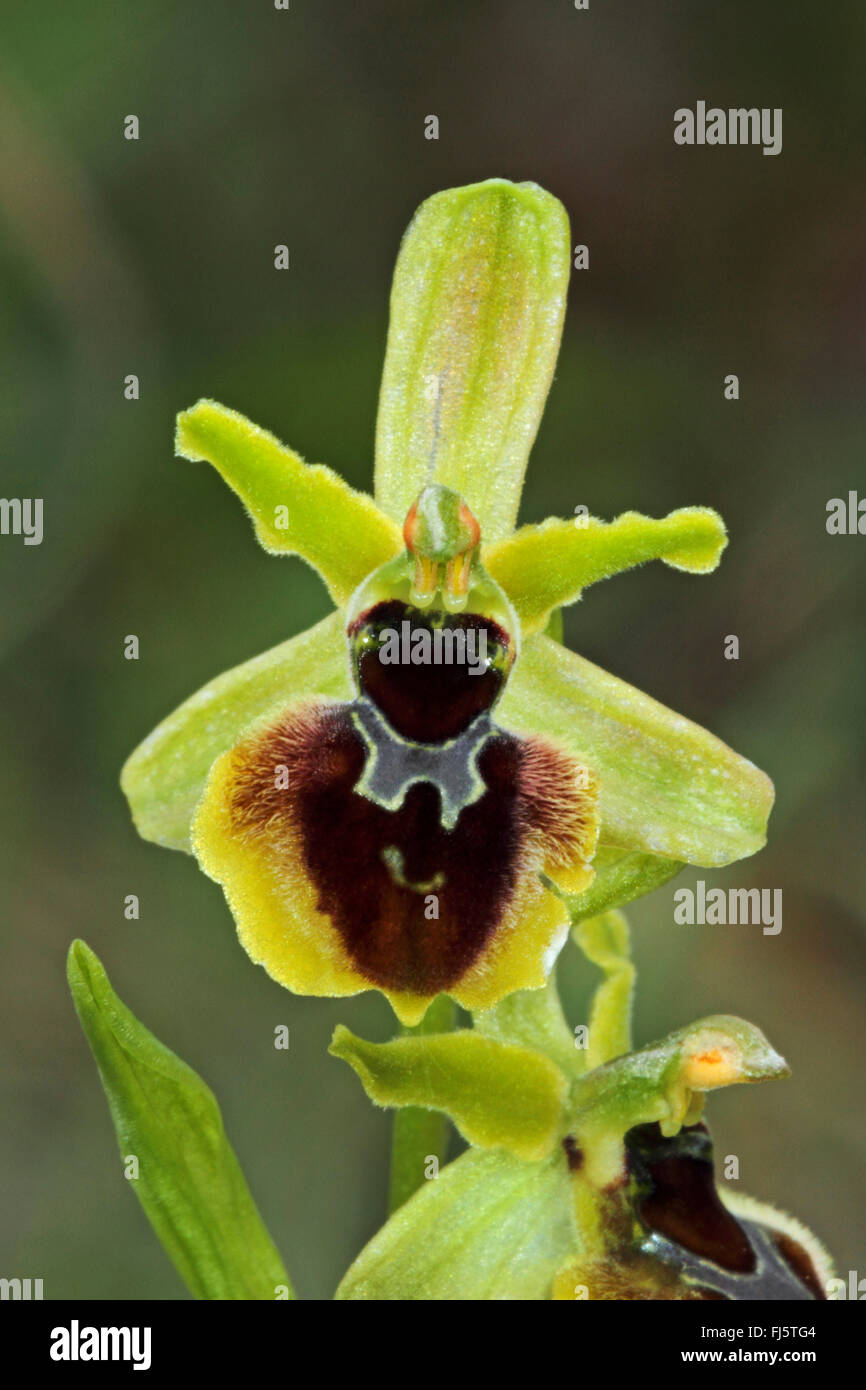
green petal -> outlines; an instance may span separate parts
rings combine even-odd
[[[653,891],[676,876],[684,866],[682,861],[634,851],[625,851],[609,846],[599,846],[593,859],[594,879],[584,892],[566,897],[573,924],[626,904]]]
[[[710,508],[695,507],[678,510],[659,520],[628,511],[609,524],[587,516],[572,520],[549,519],[540,525],[524,527],[484,552],[486,569],[506,591],[518,613],[525,634],[543,629],[555,607],[577,601],[584,587],[649,560],[658,559],[675,568],[694,573],[706,573],[715,569],[728,539],[722,518]]]
[[[210,462],[243,503],[251,517],[259,542],[273,554],[298,554],[320,572],[336,604],[341,605],[367,575],[403,548],[399,530],[376,506],[372,499],[350,488],[338,475],[322,465],[312,466],[240,414],[213,401],[203,400],[177,417],[176,453],[185,459]]]
[[[506,1152],[472,1150],[450,1164],[396,1212],[359,1255],[343,1279],[336,1296],[339,1300],[428,1300],[433,1301],[544,1300],[550,1298],[553,1279],[563,1262],[574,1255],[576,1246],[568,1171],[559,1151],[542,1163],[525,1163]]]
[[[588,1046],[585,1053],[587,1071],[631,1051],[631,1021],[636,970],[630,956],[630,937],[628,923],[621,912],[611,911],[582,922],[573,929],[574,938],[589,960],[603,971],[604,979],[596,988],[591,1005],[588,1032]]]
[[[83,941],[75,941],[70,948],[67,972],[76,1010],[98,1066],[125,1166],[134,1156],[139,1172],[129,1180],[156,1234],[193,1296],[207,1300],[272,1300],[280,1296],[294,1297],[287,1273],[256,1208],[235,1155],[225,1135],[217,1101],[199,1076],[156,1038],[131,1013],[113,991],[101,963]]]
[[[446,1112],[469,1142],[483,1147],[502,1147],[527,1160],[541,1159],[550,1152],[560,1132],[566,1088],[565,1077],[549,1059],[533,1049],[497,1042],[466,1030],[438,1035],[403,1037],[378,1045],[356,1037],[340,1024],[335,1031],[329,1051],[352,1065],[372,1101],[383,1106],[418,1106]]]
[[[401,522],[426,482],[440,482],[461,494],[480,523],[483,538],[493,541],[510,532],[516,517],[528,455],[534,441],[553,374],[561,334],[570,264],[570,239],[567,215],[558,200],[536,185],[494,180],[437,193],[420,207],[403,240],[394,276],[388,342],[380,398],[376,440],[376,498],[387,513]]]
[[[573,752],[600,779],[601,843],[703,866],[720,866],[755,853],[765,842],[766,822],[772,805],[773,787],[766,775],[711,734],[540,633],[526,641],[497,712],[500,722],[519,731],[547,733]]]
[[[130,756],[122,771],[121,784],[129,801],[136,827],[143,837],[168,847],[190,851],[189,834],[191,819],[202,794],[210,768],[218,756],[232,747],[252,724],[270,719],[298,698],[321,696],[343,699],[352,697],[341,614],[334,613],[311,629],[224,673],[193,695],[159,725]]]
[[[492,1008],[473,1015],[474,1028],[480,1035],[506,1043],[514,1043],[540,1050],[568,1076],[583,1072],[583,1053],[575,1047],[575,1038],[564,1017],[556,984],[555,972],[552,972],[543,988],[518,990],[507,996]]]

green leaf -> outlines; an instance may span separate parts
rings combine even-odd
[[[124,1161],[133,1155],[138,1161],[138,1176],[129,1180],[155,1232],[190,1292],[200,1300],[272,1300],[279,1295],[294,1297],[288,1275],[255,1206],[236,1157],[225,1136],[221,1115],[213,1094],[196,1073],[153,1036],[115,995],[98,957],[81,941],[74,941],[68,955],[68,977],[77,1013],[98,1066]]]
[[[570,237],[567,215],[558,200],[534,184],[494,180],[437,193],[420,206],[404,238],[396,266],[376,437],[376,498],[387,513],[401,522],[426,482],[440,482],[461,494],[480,523],[483,539],[491,541],[507,534],[515,522],[528,455],[536,434],[554,370],[561,333],[570,265]]]
[[[525,1163],[504,1151],[471,1150],[453,1162],[402,1206],[362,1251],[345,1276],[336,1294],[338,1300],[427,1301],[549,1300],[553,1280],[561,1265],[576,1252],[577,1238],[573,1227],[571,1191],[566,1163],[559,1151],[542,1163]]]
[[[246,506],[261,545],[272,554],[298,554],[320,573],[337,605],[342,605],[365,576],[403,549],[400,532],[369,497],[350,488],[336,473],[321,464],[312,466],[243,416],[213,401],[203,400],[177,417],[176,453],[185,459],[210,462]]]
[[[682,861],[634,851],[621,850],[610,846],[600,846],[597,850],[593,862],[595,877],[589,887],[580,894],[566,896],[573,924],[622,906],[653,891],[676,876],[684,866]]]
[[[579,923],[573,930],[574,938],[589,960],[602,970],[605,978],[596,988],[592,1000],[588,1030],[589,1039],[585,1055],[587,1071],[630,1051],[632,1046],[631,1022],[636,971],[630,956],[630,935],[627,921],[621,912],[611,911]]]
[[[563,1074],[549,1059],[533,1049],[497,1042],[465,1029],[447,1034],[403,1037],[381,1044],[366,1043],[340,1024],[335,1031],[329,1051],[349,1063],[357,1073],[370,1099],[382,1106],[421,1106],[447,1113],[468,1142],[484,1147],[503,1147],[525,1159],[534,1160],[547,1156],[559,1136],[567,1085]]]
[[[484,563],[489,572],[506,591],[517,612],[525,635],[543,629],[554,609],[578,600],[584,587],[656,558],[675,568],[696,574],[715,570],[728,539],[722,518],[710,508],[694,507],[677,510],[659,520],[628,511],[609,524],[588,516],[569,520],[551,518],[540,525],[526,526],[484,551]]]
[[[546,733],[569,749],[600,779],[601,844],[705,866],[720,866],[755,853],[765,842],[766,824],[773,800],[773,785],[764,773],[708,732],[540,633],[526,640],[498,709],[499,723],[525,733]]]
[[[194,694],[160,724],[130,756],[121,773],[121,785],[129,801],[136,827],[143,837],[170,848],[191,851],[189,835],[191,821],[214,760],[233,745],[254,724],[275,718],[291,703],[305,697],[352,698],[341,615],[336,612],[312,628],[221,675]]]

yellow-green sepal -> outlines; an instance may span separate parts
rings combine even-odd
[[[75,1007],[100,1073],[129,1182],[161,1244],[194,1297],[204,1300],[268,1300],[294,1298],[290,1280],[253,1200],[235,1154],[226,1137],[215,1096],[196,1073],[143,1026],[116,995],[98,958],[82,941],[73,942],[68,955],[68,977]]]
[[[337,1300],[414,1301],[530,1301],[550,1299],[555,1274],[577,1247],[568,1171],[560,1150],[541,1162],[526,1163],[505,1150],[472,1149],[461,1156],[424,1184],[388,1221],[361,1252],[344,1277],[336,1293]]]
[[[143,837],[167,847],[191,852],[190,825],[215,759],[234,745],[251,726],[277,716],[289,703],[304,698],[351,699],[352,690],[341,615],[334,613],[309,630],[222,674],[188,699],[152,731],[130,756],[121,773],[121,786],[128,799],[136,828]]]
[[[763,772],[707,731],[540,633],[527,639],[498,708],[498,722],[519,732],[548,734],[574,754],[600,781],[601,845],[709,867],[720,866],[755,853],[765,842],[767,821],[773,800],[773,784]]]
[[[561,1070],[536,1049],[498,1042],[469,1030],[423,1036],[404,1036],[382,1044],[367,1043],[339,1024],[328,1050],[354,1068],[371,1100],[382,1106],[418,1106],[446,1112],[469,1143],[486,1148],[503,1148],[525,1160],[538,1160],[548,1155],[561,1134],[567,1085]]]
[[[375,496],[388,515],[401,522],[425,483],[438,482],[455,490],[467,501],[488,542],[506,535],[515,523],[528,455],[537,431],[554,370],[561,334],[570,265],[570,237],[567,215],[558,200],[535,184],[494,179],[437,193],[420,206],[403,239],[394,275],[387,348],[377,418]]]
[[[672,567],[696,574],[715,570],[727,541],[726,529],[719,514],[706,506],[679,509],[658,520],[635,512],[626,512],[608,524],[588,515],[567,520],[552,518],[539,525],[529,525],[484,550],[484,561],[490,573],[507,592],[517,612],[525,635],[543,630],[555,608],[577,601],[584,587],[651,560],[660,560]]]
[[[203,400],[177,416],[176,453],[185,459],[210,462],[243,503],[252,520],[258,540],[270,554],[298,554],[319,572],[337,605],[343,604],[365,576],[403,548],[399,529],[368,496],[352,489],[340,476],[324,465],[309,465],[270,434],[236,412],[210,400]]]

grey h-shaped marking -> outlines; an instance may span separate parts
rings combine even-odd
[[[496,729],[486,711],[481,714],[456,738],[440,744],[422,744],[403,739],[393,730],[372,702],[363,696],[350,703],[350,713],[369,751],[367,762],[354,790],[389,810],[398,810],[412,784],[427,782],[439,791],[441,824],[447,829],[454,828],[462,810],[484,795],[485,786],[477,767],[478,755]]]

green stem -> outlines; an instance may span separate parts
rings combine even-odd
[[[445,1163],[450,1135],[450,1122],[446,1116],[423,1107],[407,1107],[396,1111],[393,1122],[389,1191],[389,1214],[401,1207],[425,1181],[425,1170],[431,1157],[436,1159],[439,1166]],[[401,1029],[402,1035],[420,1035],[452,1031],[456,1020],[456,1006],[446,995],[440,995],[429,1007],[421,1023],[414,1027]]]

